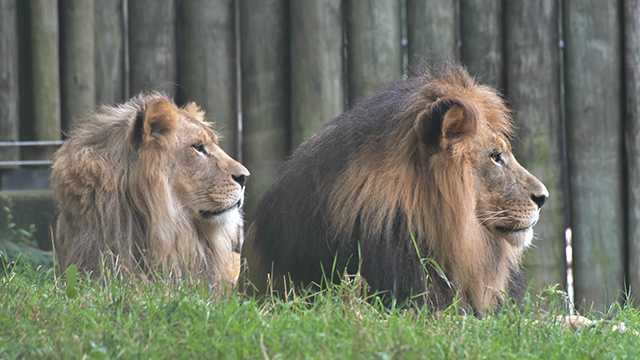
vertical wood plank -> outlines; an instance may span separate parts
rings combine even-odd
[[[122,102],[128,97],[126,85],[125,60],[125,52],[126,38],[125,27],[127,19],[125,17],[125,5],[124,0],[100,0],[95,3],[95,63],[96,97],[96,104],[112,104]]]
[[[402,72],[400,1],[376,0],[366,1],[348,0],[348,62],[349,84],[349,99],[351,104],[359,98],[369,95],[375,90],[392,81],[400,79]]]
[[[624,219],[623,213],[622,120],[623,113],[621,72],[622,62],[620,25],[622,20],[619,8],[608,1],[564,1],[564,33],[566,37],[565,70],[567,126],[570,180],[572,197],[571,210],[573,229],[575,288],[576,304],[603,310],[613,301],[618,300],[622,292],[624,264],[623,255]]]
[[[291,58],[292,80],[291,78],[292,143],[294,147],[317,131],[321,125],[341,113],[344,108],[343,53],[343,17],[342,4],[340,0],[316,0],[312,1],[290,1],[291,35],[292,39]]]
[[[62,99],[61,104],[63,129],[68,130],[83,116],[94,110],[96,97],[95,86],[95,52],[94,45],[95,41],[94,0],[61,0],[60,6],[61,30],[62,34],[61,43],[61,68]]]
[[[33,116],[33,125],[28,133],[29,138],[37,140],[60,140],[61,118],[60,95],[59,52],[58,2],[54,0],[33,0],[29,2],[31,47],[31,88]],[[29,151],[30,156],[40,159],[48,157],[52,154],[53,150],[40,148]]]
[[[240,4],[240,32],[242,48],[241,52],[243,121],[243,161],[252,173],[247,189],[247,202],[245,209],[250,220],[260,197],[270,186],[276,177],[281,163],[288,153],[289,120],[288,35],[287,2],[283,0],[242,0]]]
[[[176,61],[176,5],[175,0],[128,0],[130,57],[130,92],[132,96],[142,91],[159,90],[170,96],[175,96],[177,66]]]
[[[530,285],[537,290],[541,290],[546,286],[565,283],[564,229],[566,225],[564,183],[565,170],[563,166],[563,129],[560,98],[560,60],[558,26],[559,9],[557,0],[530,1],[526,0],[510,0],[505,3],[505,16],[506,22],[505,35],[506,93],[513,110],[517,133],[515,145],[515,151],[521,163],[532,173],[545,183],[551,195],[543,209],[540,223],[535,227],[536,235],[533,247],[527,250],[525,262],[526,270]]]
[[[436,66],[459,59],[458,34],[458,0],[443,1],[439,0],[407,0],[408,51],[409,63],[409,73],[420,72],[424,65]]]
[[[182,101],[195,101],[205,109],[209,120],[214,121],[216,130],[222,137],[223,148],[231,155],[235,155],[237,119],[236,94],[235,37],[234,4],[232,0],[191,0],[180,2],[180,65],[179,69],[180,93]]]
[[[503,11],[503,2],[499,0],[460,0],[461,36],[461,55],[462,63],[467,67],[468,71],[480,81],[499,89],[503,89],[503,51],[502,47],[503,39],[502,33]],[[509,15],[505,14],[505,19],[509,20]]]
[[[18,56],[19,52],[18,43],[17,12],[17,0],[0,0],[0,116],[0,141],[14,140],[18,140],[19,130],[19,105],[18,100],[19,96],[18,79]],[[0,161],[17,160],[18,156],[17,148],[0,148]]]
[[[640,298],[640,0],[624,0],[625,46],[624,50],[625,56],[626,109],[627,110],[625,128],[627,151],[628,183],[628,201],[627,216],[629,229],[628,236],[628,250],[627,255],[629,267],[627,271],[631,293],[636,303]]]

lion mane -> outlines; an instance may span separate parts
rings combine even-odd
[[[383,91],[361,102],[329,123],[317,134],[302,144],[284,166],[281,175],[259,204],[256,218],[242,250],[247,263],[247,279],[253,291],[284,290],[290,281],[297,285],[319,284],[331,278],[333,272],[354,274],[360,272],[372,290],[389,295],[401,301],[412,299],[435,309],[447,307],[457,295],[465,307],[477,314],[483,314],[500,304],[509,292],[518,296],[521,283],[519,264],[524,246],[516,246],[496,239],[479,220],[475,203],[477,170],[468,161],[469,142],[457,140],[469,134],[472,143],[497,138],[507,149],[512,128],[509,110],[493,89],[479,85],[461,67],[450,66],[438,72],[395,83]],[[467,121],[453,122],[451,116],[465,117]]]
[[[173,178],[176,159],[176,143],[180,137],[180,122],[188,122],[212,138],[216,135],[203,118],[204,113],[193,103],[179,109],[170,99],[159,93],[140,94],[124,104],[113,106],[104,106],[84,120],[73,130],[68,139],[55,154],[51,180],[54,197],[58,204],[59,211],[54,237],[55,255],[62,270],[73,264],[84,270],[98,274],[107,269],[148,277],[161,273],[177,278],[187,277],[204,279],[214,282],[234,283],[239,269],[239,255],[234,255],[233,251],[239,251],[242,220],[239,210],[216,221],[198,221],[178,202]]]

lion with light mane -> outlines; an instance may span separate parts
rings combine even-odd
[[[122,105],[102,107],[75,128],[66,142],[55,154],[51,180],[54,196],[59,208],[54,241],[57,261],[63,269],[73,264],[84,270],[99,273],[104,265],[130,273],[146,276],[165,272],[177,278],[185,277],[205,279],[214,283],[235,283],[239,268],[239,253],[241,245],[242,206],[245,180],[249,174],[248,170],[230,157],[219,147],[217,135],[205,120],[203,111],[193,102],[180,109],[169,98],[157,93],[139,95]]]
[[[301,145],[286,164],[280,177],[259,204],[256,218],[243,248],[243,255],[247,260],[247,278],[258,291],[283,290],[291,280],[295,285],[319,284],[333,273],[360,273],[372,290],[392,296],[401,301],[413,299],[435,309],[447,307],[457,295],[466,309],[481,315],[496,308],[516,286],[522,252],[531,242],[541,208],[548,196],[546,187],[518,163],[511,151],[510,140],[512,129],[509,111],[494,89],[476,84],[463,68],[451,66],[439,72],[399,82],[360,103],[328,124],[317,134]]]

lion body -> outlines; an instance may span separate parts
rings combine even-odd
[[[63,269],[74,263],[83,270],[99,273],[106,268],[147,276],[160,272],[167,272],[173,276],[203,278],[215,282],[235,282],[239,267],[239,258],[232,254],[240,238],[242,218],[238,209],[230,211],[211,221],[202,221],[194,217],[180,200],[182,189],[200,190],[178,166],[180,156],[185,150],[180,148],[192,132],[209,137],[215,136],[202,119],[203,113],[196,107],[178,109],[170,100],[159,94],[139,95],[121,106],[103,107],[75,128],[68,139],[55,155],[51,181],[54,195],[59,207],[54,241],[57,260]],[[152,104],[158,104],[159,120],[168,121],[166,125],[147,124],[142,115]],[[209,178],[212,182],[223,183],[215,178]]]
[[[427,145],[422,147],[420,137],[415,135],[416,119],[441,97],[456,96],[470,101],[486,123],[478,125],[479,131],[507,138],[510,130],[509,116],[500,99],[490,89],[476,86],[462,69],[451,69],[439,78],[427,77],[402,81],[367,99],[329,123],[317,134],[301,145],[286,164],[280,177],[259,203],[256,219],[242,251],[247,260],[248,278],[259,291],[284,288],[286,280],[305,285],[331,278],[333,272],[360,273],[374,291],[389,294],[400,301],[414,299],[436,309],[450,305],[456,295],[461,297],[462,303],[479,314],[496,307],[506,293],[519,288],[519,260],[524,246],[515,246],[497,239],[478,221],[475,188],[476,171],[465,156],[464,143],[439,148],[434,139],[427,139]],[[436,128],[441,125],[432,121],[423,126]]]

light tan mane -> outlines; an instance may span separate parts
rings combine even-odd
[[[241,223],[240,215],[213,222],[198,221],[191,216],[176,199],[171,172],[177,137],[175,127],[167,126],[154,142],[138,148],[135,143],[136,120],[151,103],[169,104],[170,100],[158,93],[139,95],[123,105],[102,107],[72,131],[68,140],[55,154],[51,183],[60,210],[55,233],[56,255],[62,269],[73,263],[88,271],[99,272],[103,261],[110,267],[116,267],[122,271],[148,276],[157,272],[168,273],[176,277],[205,278],[214,282],[230,278],[232,244],[238,240]],[[198,109],[191,106],[180,109],[172,105],[166,105],[167,116],[180,115],[180,121],[203,121]],[[161,117],[161,121],[170,121]]]

